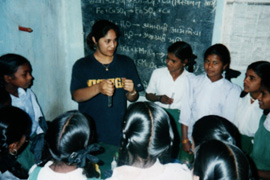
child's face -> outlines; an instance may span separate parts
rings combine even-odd
[[[265,110],[265,109],[269,110],[270,108],[270,94],[268,90],[263,86],[261,88],[261,92],[259,96],[258,97],[260,108]]]
[[[218,55],[212,54],[210,55],[208,55],[204,61],[204,66],[205,72],[206,72],[209,79],[213,82],[218,80],[222,78],[222,74],[223,70],[225,70],[227,66],[227,63],[225,66]]]
[[[260,90],[260,87],[261,79],[252,69],[248,69],[246,73],[246,75],[244,81],[244,91],[248,93],[254,93],[258,92],[259,94]]]
[[[179,72],[179,70],[181,74],[184,68],[185,64],[186,63],[184,63],[172,53],[168,53],[166,61],[168,70],[171,72],[169,73]]]
[[[14,74],[14,76],[10,77],[9,84],[11,84],[16,87],[20,87],[24,89],[25,89],[29,88],[32,84],[33,78],[32,74],[31,76],[32,71],[31,67],[27,64],[22,64],[24,65],[19,66],[17,70]]]

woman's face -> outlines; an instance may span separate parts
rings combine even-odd
[[[108,31],[106,35],[98,40],[98,42],[97,42],[93,39],[97,47],[96,52],[102,55],[107,57],[111,57],[113,56],[115,51],[117,47],[117,37],[115,31],[112,29]]]
[[[168,53],[166,61],[168,70],[170,71],[170,73],[178,72],[182,73],[184,69],[184,67],[186,63],[183,62],[172,53]]]
[[[258,92],[259,94],[260,90],[261,79],[252,69],[248,69],[246,73],[246,75],[244,81],[244,91],[248,93],[254,93]]]
[[[222,78],[222,72],[226,69],[227,65],[227,64],[224,65],[219,56],[214,54],[210,54],[212,55],[208,55],[204,61],[204,66],[205,72],[206,72],[209,79],[213,82],[214,82]]]

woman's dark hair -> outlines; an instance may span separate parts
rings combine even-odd
[[[30,118],[27,113],[20,109],[16,107],[10,106],[6,106],[1,108],[0,109],[0,170],[3,174],[7,170],[13,174],[17,177],[23,179],[27,179],[28,175],[28,172],[24,169],[22,167],[16,160],[16,157],[11,155],[9,152],[9,145],[16,142],[20,141],[24,134],[25,135],[27,139],[30,135],[31,131],[32,122]],[[19,149],[18,154],[22,151],[24,146],[23,146]]]
[[[47,142],[49,150],[54,162],[57,163],[75,164],[76,166],[84,169],[83,173],[89,178],[92,177],[99,177],[99,174],[95,171],[95,167],[92,159],[96,158],[90,155],[90,151],[96,151],[88,148],[94,148],[90,145],[89,147],[90,129],[89,122],[85,116],[81,113],[75,110],[72,111],[69,111],[62,114],[53,120],[50,124],[47,132],[45,138]]]
[[[24,57],[20,55],[16,54],[6,54],[0,57],[0,87],[5,87],[5,84],[4,75],[13,76],[16,72],[19,66],[26,64],[28,64],[30,67],[31,69],[31,65],[29,61]]]
[[[126,112],[124,117],[124,121],[123,134],[121,140],[121,144],[119,152],[118,166],[125,165],[131,165],[135,163],[140,159],[143,160],[142,168],[148,163],[154,163],[158,159],[164,164],[168,159],[169,161],[171,148],[174,136],[171,126],[169,117],[166,112],[162,108],[155,104],[150,102],[137,102],[129,106]]]
[[[247,68],[247,70],[253,70],[261,79],[262,77],[262,68],[265,64],[269,64],[269,62],[265,61],[258,61],[251,63]],[[244,91],[242,91],[240,97],[245,97],[248,93]]]
[[[193,129],[192,136],[194,141],[195,147],[196,147],[205,142],[211,140],[215,139],[218,140],[228,143],[233,144],[239,147],[240,147],[240,134],[237,127],[232,123],[226,119],[222,117],[215,115],[209,115],[201,118],[194,124]]]
[[[193,72],[193,65],[196,63],[195,60],[197,57],[197,56],[193,54],[191,46],[187,43],[183,41],[179,41],[174,43],[168,47],[168,53],[172,53],[183,62],[186,58],[188,60],[187,67],[188,65],[188,70],[189,72]]]
[[[230,53],[228,49],[225,45],[221,44],[214,44],[207,49],[204,54],[204,61],[210,55],[215,55],[219,56],[221,61],[222,61],[223,65],[227,65],[226,69],[224,70],[226,71],[225,76],[226,79],[231,80],[231,78],[235,78],[239,76],[241,73],[238,71],[230,69],[230,65],[231,61]]]
[[[194,172],[193,170],[194,175],[199,176],[200,180],[215,180],[219,179],[226,180],[247,180],[251,178],[251,172],[248,160],[242,151],[237,147],[231,144],[224,143],[220,141],[216,140],[211,140],[200,145],[198,150],[195,155],[194,168]]]
[[[92,27],[92,29],[88,36],[87,37],[87,43],[90,49],[94,50],[96,49],[95,44],[92,39],[92,37],[94,37],[96,41],[97,42],[98,42],[100,38],[104,37],[109,32],[107,31],[111,30],[111,29],[115,31],[117,38],[117,40],[120,36],[120,31],[118,27],[118,26],[111,22],[107,20],[97,20]]]

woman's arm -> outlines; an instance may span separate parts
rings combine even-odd
[[[113,83],[109,80],[103,80],[102,82],[91,86],[92,87],[89,87],[78,89],[74,91],[73,90],[72,96],[73,100],[74,100],[77,102],[81,102],[86,101],[91,99],[100,93],[101,93],[108,96],[112,96],[114,92],[114,87]]]

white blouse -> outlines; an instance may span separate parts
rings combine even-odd
[[[251,98],[249,93],[244,97],[239,99],[238,105],[234,120],[234,123],[238,128],[241,134],[246,135],[251,137],[255,137],[254,136],[259,126],[260,119],[263,113],[263,111],[259,106],[259,102],[260,101],[256,100],[252,103],[251,102]]]
[[[194,123],[201,118],[207,115],[218,115],[227,119],[232,122],[234,118],[240,96],[241,90],[239,86],[232,83],[224,78],[217,81],[213,82],[209,79],[205,73],[192,78],[190,81],[191,86],[188,98],[184,100],[185,104],[182,106],[182,110],[180,116],[180,123],[184,124],[184,125],[188,126],[188,133],[190,141],[191,139],[191,135],[193,128]]]
[[[166,95],[169,97],[174,99],[173,103],[171,105],[167,104],[163,104],[159,102],[155,102],[155,103],[164,108],[171,109],[180,109],[182,101],[182,100],[185,95],[186,88],[188,88],[189,87],[188,82],[189,84],[188,78],[191,77],[195,76],[195,75],[189,72],[184,69],[183,73],[174,81],[167,67],[165,67],[154,70],[151,76],[148,86],[146,90],[147,93],[152,93],[158,95]]]

